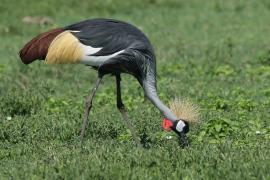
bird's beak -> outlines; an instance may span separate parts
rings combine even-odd
[[[189,146],[189,141],[187,135],[184,133],[182,132],[178,134],[179,136],[178,140],[179,138],[179,145],[183,148]]]

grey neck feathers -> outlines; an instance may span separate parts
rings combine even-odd
[[[167,106],[162,103],[157,94],[155,78],[146,79],[148,80],[143,81],[143,88],[145,92],[146,97],[157,107],[164,116],[166,118],[174,122],[178,119],[175,115]]]

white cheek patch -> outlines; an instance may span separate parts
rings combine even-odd
[[[184,127],[185,127],[185,123],[184,122],[180,120],[177,124],[176,127],[176,129],[178,132],[182,132]]]

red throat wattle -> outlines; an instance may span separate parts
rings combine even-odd
[[[173,126],[173,123],[169,120],[165,118],[163,120],[163,129],[167,131],[170,131],[172,126]]]

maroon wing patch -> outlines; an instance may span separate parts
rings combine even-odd
[[[51,43],[56,36],[64,31],[63,29],[59,28],[55,29],[54,29],[41,34],[37,36],[30,41],[20,50],[19,54],[21,59],[24,64],[28,64],[38,59],[40,60],[44,60],[45,59],[48,52],[48,49]]]

